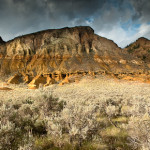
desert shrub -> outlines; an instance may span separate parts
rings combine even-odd
[[[130,48],[127,50],[129,53],[133,53],[134,51],[135,50]]]
[[[98,122],[96,120],[96,115],[95,108],[94,106],[90,107],[86,106],[84,107],[76,105],[67,105],[67,107],[63,109],[63,111],[59,114],[50,118],[48,118],[48,123],[47,130],[49,135],[54,136],[61,139],[65,137],[67,134],[67,141],[73,144],[74,143],[76,143],[80,145],[86,140],[92,140],[92,139],[96,134],[96,132],[99,126]]]
[[[60,99],[56,98],[53,98],[52,95],[47,96],[49,95],[45,95],[43,96],[39,99],[38,98],[38,103],[41,108],[42,106],[42,111],[44,111],[44,113],[60,112],[63,108],[65,104],[65,102],[63,101],[57,101]]]
[[[117,117],[119,115],[120,115],[121,108],[121,104],[120,106],[121,102],[120,99],[119,99],[115,97],[114,96],[114,100],[113,98],[106,99],[106,100],[103,105],[104,110],[102,111],[105,112],[105,115],[110,118]]]
[[[10,118],[10,116],[14,110],[13,107],[9,106],[9,103],[3,104],[5,103],[1,103],[0,112],[0,149],[10,149],[12,144],[12,142],[14,146],[16,144],[12,141],[16,141],[17,144],[18,140],[19,138],[20,140],[21,130],[18,128],[16,128],[14,123],[10,121],[9,116]]]
[[[147,150],[150,149],[150,134],[149,136],[150,128],[150,105],[148,101],[141,99],[143,100],[135,100],[137,101],[132,100],[132,104],[130,108],[128,110],[130,113],[128,115],[129,119],[128,123],[126,127],[128,132],[129,137],[130,145],[135,149]],[[127,109],[126,112],[127,113]]]
[[[138,49],[140,46],[140,44],[137,44],[133,46],[133,49]]]
[[[77,150],[88,149],[123,149],[130,150],[132,145],[134,149],[144,149],[149,148],[146,140],[150,137],[144,138],[146,134],[141,130],[146,129],[144,130],[150,129],[144,127],[148,123],[143,123],[143,119],[144,114],[150,114],[149,108],[150,105],[149,100],[150,96],[149,95],[148,85],[142,84],[137,86],[130,84],[124,85],[120,81],[118,85],[117,82],[113,83],[109,79],[109,84],[104,81],[97,83],[93,87],[88,84],[86,80],[81,87],[77,84],[67,85],[63,87],[52,87],[53,92],[59,99],[53,97],[50,92],[50,87],[46,87],[45,89],[38,89],[26,96],[20,96],[16,99],[10,100],[10,95],[8,100],[0,100],[0,119],[1,123],[0,138],[0,149],[8,149],[31,150],[62,149],[73,149]],[[134,140],[138,138],[138,142]],[[93,80],[88,81],[93,83]],[[62,101],[64,98],[66,102]],[[126,140],[128,136],[129,141]],[[100,148],[102,144],[104,147]],[[130,143],[129,146],[126,144]]]
[[[16,129],[14,124],[13,124],[7,120],[5,123],[0,122],[0,149],[4,149],[3,150],[7,149],[11,149],[11,145],[14,140],[18,140],[16,138],[17,135],[19,138],[19,131],[20,133],[19,129]]]
[[[128,131],[130,143],[132,146],[132,147],[136,149],[139,148],[143,150],[149,150],[150,148],[150,133],[149,135],[150,129],[150,118],[148,114],[143,115],[145,116],[135,117],[134,116],[130,118],[130,120],[128,124]]]
[[[129,45],[125,47],[130,49],[126,50],[130,53],[132,53],[136,50],[134,49],[138,49],[140,46],[140,44],[135,44],[137,45]]]
[[[36,137],[34,143],[33,149],[36,150],[45,150],[50,149],[55,147],[54,142],[46,136],[42,137]]]
[[[142,58],[143,61],[145,61],[147,57],[145,56],[147,55],[143,55]]]
[[[106,114],[110,117],[114,117],[118,115],[119,113],[119,107],[118,107],[114,105],[108,105],[106,108]]]
[[[56,113],[59,113],[63,108],[64,103],[61,101],[59,102],[57,98],[54,98],[50,95],[44,96],[46,95],[33,99],[29,97],[29,98],[18,101],[18,100],[14,101],[10,100],[6,101],[0,101],[0,149],[14,149],[12,150],[18,149],[23,150],[27,149],[31,149],[31,145],[34,143],[34,139],[32,143],[30,138],[29,133],[34,137],[35,136],[47,135],[46,125],[44,119],[45,118],[51,116]]]

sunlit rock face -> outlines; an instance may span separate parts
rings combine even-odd
[[[36,81],[44,80],[45,84],[51,83],[53,78],[57,83],[57,81],[66,79],[65,82],[69,81],[69,74],[75,75],[76,74],[84,75],[90,72],[93,74],[120,74],[139,73],[147,72],[149,69],[145,63],[139,59],[131,55],[126,51],[121,49],[112,41],[94,34],[94,30],[90,27],[86,26],[79,26],[79,27],[56,29],[43,31],[23,36],[18,37],[5,43],[0,37],[0,76],[8,75],[21,74],[24,81],[29,83],[29,77],[35,80],[35,77],[37,77]],[[39,75],[41,75],[44,77],[39,80]]]

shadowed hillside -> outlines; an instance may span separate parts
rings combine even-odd
[[[137,57],[149,65],[147,66],[150,66],[150,40],[147,39],[143,37],[140,38],[126,47],[125,50],[129,53],[133,55],[135,57]]]

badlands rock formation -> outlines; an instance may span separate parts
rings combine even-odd
[[[150,40],[147,39],[143,37],[140,38],[125,48],[125,50],[126,50],[135,57],[137,57],[148,64],[149,67],[150,65]]]
[[[31,88],[36,88],[43,84],[46,86],[57,82],[61,85],[65,84],[70,82],[79,81],[82,76],[89,74],[93,76],[97,74],[108,74],[119,78],[123,78],[130,75],[149,74],[149,67],[140,59],[131,55],[126,51],[120,48],[112,41],[94,34],[94,30],[87,26],[81,26],[77,27],[69,28],[68,27],[60,29],[48,30],[26,35],[18,37],[5,43],[0,37],[0,76],[12,75],[8,83],[21,82],[29,83]]]

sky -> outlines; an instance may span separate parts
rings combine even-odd
[[[150,39],[150,0],[0,0],[0,36],[6,41],[13,39],[14,37],[42,30],[49,29],[54,29],[66,27],[83,26],[90,26],[94,29],[95,33],[99,35],[107,38],[112,40],[116,43],[122,48],[135,41],[140,37],[144,37]]]

